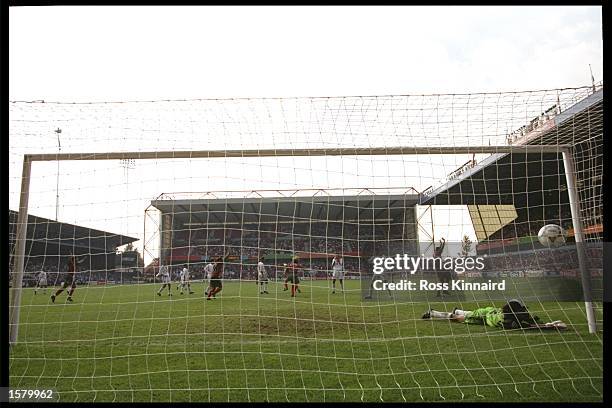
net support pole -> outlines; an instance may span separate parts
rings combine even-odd
[[[568,189],[568,194],[575,240],[579,264],[579,268],[581,273],[581,279],[585,304],[589,333],[596,333],[596,322],[592,299],[591,277],[586,258],[584,233],[581,216],[580,204],[577,191],[574,162],[571,151],[568,147],[562,150],[565,172]]]
[[[24,270],[26,242],[28,218],[28,207],[31,167],[32,161],[28,155],[24,155],[21,185],[20,200],[15,244],[14,263],[14,272],[11,291],[9,317],[9,344],[13,344],[17,343],[21,299]]]
[[[143,221],[143,228],[142,251],[143,263],[142,270],[140,267],[138,263],[138,258],[137,261],[137,265],[139,273],[139,277],[138,284],[141,284],[140,279],[144,279],[145,275],[145,269],[146,267],[145,260],[146,234],[146,227],[148,212],[150,205],[145,208],[144,212]]]

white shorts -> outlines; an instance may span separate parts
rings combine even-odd
[[[181,278],[180,282],[182,283],[180,284],[185,284],[189,283],[189,278]]]
[[[265,274],[259,273],[258,276],[258,280],[261,282],[266,282],[268,281],[268,277],[267,274]]]
[[[38,286],[47,286],[47,281],[46,279],[42,279],[38,281]]]
[[[340,270],[333,270],[332,277],[335,279],[344,279],[344,271]]]
[[[167,284],[171,283],[171,278],[168,276],[162,275],[161,278],[161,282],[165,284]]]

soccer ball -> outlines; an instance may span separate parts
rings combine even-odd
[[[557,247],[563,245],[565,242],[566,233],[564,229],[558,225],[553,224],[549,224],[542,227],[539,231],[538,235],[538,239],[543,246],[548,247]]]

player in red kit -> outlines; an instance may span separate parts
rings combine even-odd
[[[301,267],[299,264],[299,258],[295,257],[292,263],[288,264],[285,269],[285,275],[284,290],[288,290],[288,282],[291,282],[291,297],[295,297],[296,292],[300,292],[299,287],[299,279],[298,272]]]
[[[224,264],[229,258],[229,254],[227,254],[223,257],[218,257],[215,262],[213,267],[213,271],[211,275],[210,284],[210,289],[207,295],[207,300],[210,300],[216,296],[222,289],[222,280],[224,268]]]
[[[63,292],[64,290],[68,288],[68,294],[67,301],[73,302],[72,296],[76,288],[76,274],[78,271],[78,262],[77,257],[73,255],[70,258],[68,264],[68,270],[64,277],[60,288],[51,297],[52,302],[54,303],[57,296]]]

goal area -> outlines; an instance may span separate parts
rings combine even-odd
[[[164,101],[90,103],[12,102],[10,114],[9,281],[10,387],[53,390],[56,400],[74,402],[235,402],[602,401],[603,389],[603,184],[603,84],[591,87],[501,93]]]

